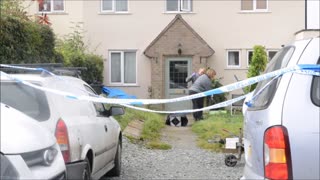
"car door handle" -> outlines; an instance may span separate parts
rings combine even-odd
[[[107,133],[108,130],[107,125],[104,125],[104,128]]]

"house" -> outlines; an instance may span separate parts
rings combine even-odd
[[[155,0],[145,1],[123,0],[41,0],[37,1],[25,0],[29,14],[47,13],[56,34],[62,36],[72,32],[73,23],[80,23],[85,33],[85,40],[91,49],[104,57],[104,85],[112,87],[118,87],[130,94],[135,95],[139,98],[163,99],[188,95],[185,77],[195,71],[200,67],[207,67],[214,68],[217,73],[217,78],[222,78],[221,83],[225,85],[236,82],[236,76],[241,80],[246,78],[250,58],[252,54],[254,45],[263,45],[266,49],[268,55],[271,59],[281,47],[295,39],[295,33],[310,26],[310,29],[319,29],[319,13],[319,8],[313,8],[320,3],[311,0],[299,1],[294,0],[284,1],[258,0],[215,1],[195,0]],[[173,110],[190,108],[190,102],[180,102],[167,104],[159,107],[169,110]],[[312,17],[307,24],[306,14]],[[306,7],[310,7],[311,12],[306,13]],[[307,2],[316,4],[306,6]],[[242,93],[241,90],[231,93]]]

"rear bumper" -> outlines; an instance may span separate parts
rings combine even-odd
[[[266,179],[262,176],[257,174],[249,167],[247,166],[249,165],[245,165],[243,176],[239,179],[244,180],[254,180],[252,179],[257,180],[262,179],[262,180]]]
[[[86,162],[82,161],[78,162],[72,163],[69,164],[66,164],[67,175],[67,179],[73,180],[77,180],[82,179],[82,175],[83,171],[84,170],[86,166]]]

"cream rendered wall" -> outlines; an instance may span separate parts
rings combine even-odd
[[[268,49],[280,49],[281,45],[289,43],[290,41],[294,39],[294,33],[302,29],[304,24],[304,1],[269,1],[268,6],[269,4],[268,12],[262,13],[244,13],[240,11],[240,1],[198,1],[194,3],[194,12],[197,14],[193,17],[186,16],[185,19],[215,51],[215,54],[208,60],[210,65],[217,71],[217,77],[223,77],[222,83],[226,85],[236,81],[233,75],[237,75],[241,79],[246,79],[247,67],[247,54],[246,49],[252,49],[253,46],[257,44],[263,45]],[[241,50],[240,53],[241,68],[227,68],[227,58],[226,54],[228,49]]]
[[[208,59],[209,66],[213,67],[217,72],[217,77],[223,77],[222,84],[229,84],[235,82],[234,73],[241,79],[246,79],[247,65],[247,50],[258,44],[263,45],[268,49],[280,49],[282,45],[289,43],[294,37],[294,33],[304,28],[304,1],[268,1],[268,11],[259,13],[255,12],[249,13],[240,12],[240,1],[193,1],[193,13],[182,13],[182,16],[186,21],[215,51],[214,55]],[[140,98],[148,98],[147,90],[151,83],[150,60],[143,55],[143,52],[152,40],[156,38],[161,31],[169,24],[176,14],[165,13],[165,1],[152,0],[154,1],[129,1],[129,14],[101,14],[99,1],[85,1],[84,28],[88,32],[87,37],[95,49],[106,58],[105,63],[104,83],[109,86],[108,49],[118,50],[133,49],[137,49],[137,69],[138,75],[137,86],[126,88],[126,91],[136,95]],[[241,68],[227,68],[227,64],[226,53],[228,49],[241,50]]]
[[[217,77],[223,77],[222,83],[225,85],[235,82],[234,73],[241,79],[246,79],[247,65],[247,50],[258,44],[263,45],[268,49],[280,49],[282,45],[287,44],[294,39],[294,33],[304,28],[304,1],[289,0],[287,1],[268,1],[268,11],[259,13],[255,12],[249,13],[240,12],[240,1],[201,1],[193,0],[193,13],[182,13],[182,16],[189,25],[215,50],[215,54],[208,59],[208,64],[217,71]],[[110,86],[109,81],[109,67],[108,50],[122,50],[133,49],[137,50],[137,86],[120,87],[130,94],[136,95],[140,98],[148,98],[148,88],[151,84],[151,76],[150,59],[143,55],[144,50],[175,17],[176,13],[165,13],[165,1],[158,0],[146,1],[135,1],[129,0],[128,4],[129,12],[124,14],[104,14],[100,12],[100,0],[90,0],[78,1],[66,0],[66,14],[57,15],[53,14],[49,16],[56,33],[61,35],[70,32],[71,21],[75,22],[81,21],[86,32],[86,41],[95,52],[102,55],[105,59],[104,84]],[[227,64],[226,53],[228,49],[241,50],[241,68],[227,68]],[[30,12],[35,12],[33,8]]]

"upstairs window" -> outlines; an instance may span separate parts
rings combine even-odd
[[[109,66],[110,70],[110,83],[112,84],[116,84],[131,85],[129,84],[135,85],[136,83],[136,52],[134,51],[111,51],[109,54],[109,58],[110,62]]]
[[[169,12],[191,12],[192,10],[192,1],[190,0],[166,0],[166,11]]]
[[[267,9],[267,0],[241,0],[241,10],[244,11],[266,11]]]
[[[42,0],[38,1],[39,3],[39,12],[64,12],[64,1],[66,0]]]
[[[102,0],[101,3],[101,11],[104,12],[127,12],[128,10],[128,0]]]

